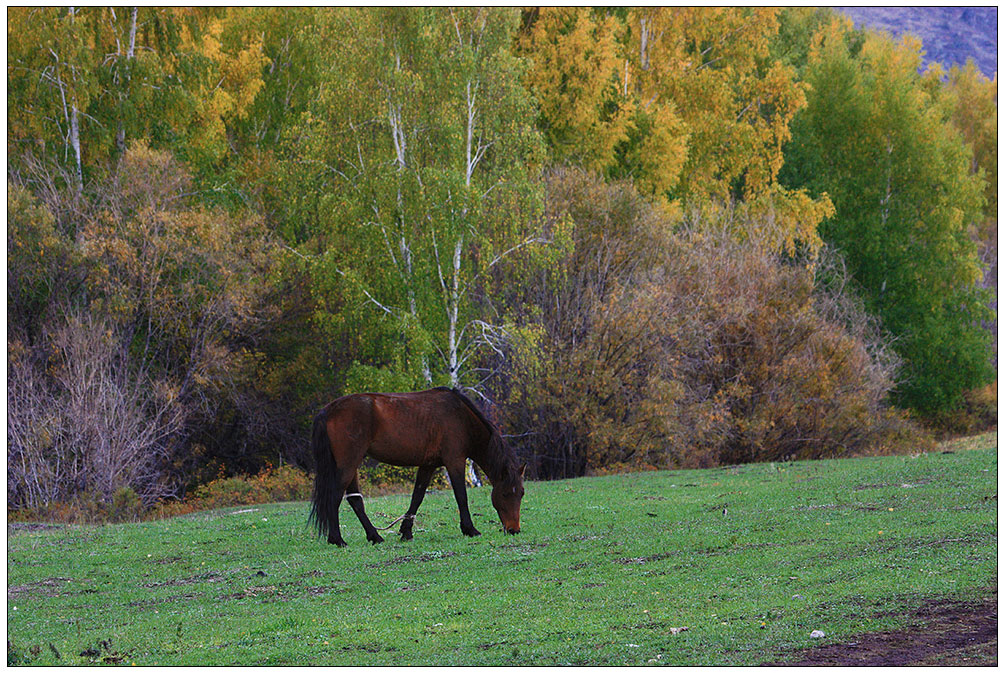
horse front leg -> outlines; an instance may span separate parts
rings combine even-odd
[[[350,483],[349,483],[345,497],[356,514],[366,533],[367,540],[374,544],[378,544],[384,541],[383,537],[380,535],[366,514],[362,495],[360,491],[358,479],[358,473],[355,473]]]
[[[455,497],[458,505],[460,517],[460,526],[463,534],[470,537],[480,535],[480,532],[475,528],[470,515],[467,502],[466,487],[464,477],[464,464],[463,462],[458,466],[448,467],[448,474]]]
[[[427,467],[419,467],[417,472],[414,489],[409,507],[401,524],[399,532],[402,540],[406,541],[413,539],[412,532],[414,518],[423,499],[427,488],[435,472],[435,468]]]

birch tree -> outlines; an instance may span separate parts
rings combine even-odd
[[[87,44],[88,22],[78,16],[78,9],[71,8],[12,8],[8,20],[8,145],[10,149],[52,153],[62,165],[69,169],[75,187],[79,192],[83,179],[83,162],[81,138],[82,121],[89,102],[96,92],[95,82],[91,76],[93,68]]]
[[[355,332],[360,357],[347,376],[348,389],[406,389],[438,384],[479,387],[475,367],[480,353],[497,347],[504,333],[485,293],[494,267],[520,251],[544,241],[533,227],[541,199],[531,174],[541,157],[541,143],[534,129],[532,101],[519,83],[521,63],[508,52],[519,14],[507,9],[414,9],[338,10],[325,14],[314,39],[329,45],[336,34],[341,42],[322,77],[316,106],[306,115],[301,137],[303,177],[322,183],[317,222],[318,239],[310,253],[320,253],[312,271],[323,305],[316,318],[328,333]]]
[[[246,116],[263,84],[262,73],[268,61],[262,51],[262,34],[254,24],[254,14],[247,9],[119,7],[45,8],[11,8],[8,18],[8,145],[16,171],[25,153],[57,162],[69,173],[79,193],[90,168],[105,168],[124,154],[130,141],[145,140],[152,148],[176,150],[198,174],[217,171],[231,148],[226,129]]]

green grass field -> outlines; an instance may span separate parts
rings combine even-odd
[[[407,544],[388,534],[384,545],[370,546],[349,507],[343,506],[342,529],[350,547],[341,550],[322,543],[306,528],[306,502],[218,510],[154,522],[100,526],[8,527],[8,662],[40,665],[115,663],[143,665],[469,665],[740,665],[798,658],[798,649],[853,639],[856,634],[905,626],[911,610],[927,599],[975,599],[996,590],[997,528],[997,434],[992,434],[915,456],[749,465],[711,470],[644,473],[527,484],[520,536],[505,536],[489,503],[489,488],[471,489],[469,498],[480,538],[462,537],[451,492],[430,491],[418,515],[415,539]],[[378,527],[406,510],[407,495],[367,499],[368,512]],[[810,639],[813,629],[825,632],[825,638]]]

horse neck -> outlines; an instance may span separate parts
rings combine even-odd
[[[471,456],[472,460],[484,471],[493,485],[497,484],[509,475],[512,469],[514,461],[504,442],[493,434],[489,441],[475,451]]]

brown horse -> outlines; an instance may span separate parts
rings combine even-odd
[[[471,458],[487,475],[493,486],[491,499],[505,530],[512,534],[519,533],[524,466],[518,467],[514,455],[496,428],[467,397],[454,388],[437,388],[420,392],[388,394],[366,393],[345,396],[332,401],[315,418],[312,443],[316,462],[316,475],[310,518],[331,545],[346,546],[340,532],[338,510],[343,497],[347,498],[372,543],[381,543],[383,539],[365,514],[357,471],[366,454],[387,464],[418,467],[413,494],[399,531],[403,540],[411,540],[413,520],[435,470],[441,466],[446,467],[459,509],[461,531],[468,536],[480,535],[469,514],[464,477],[466,459]]]

